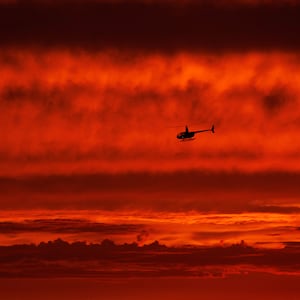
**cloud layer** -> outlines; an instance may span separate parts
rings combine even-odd
[[[74,52],[68,51],[23,50],[7,49],[0,52],[1,64],[0,104],[1,110],[1,130],[0,171],[1,176],[29,174],[149,171],[170,171],[188,169],[203,169],[215,171],[239,170],[245,172],[270,170],[299,171],[299,146],[298,142],[300,81],[297,75],[299,62],[298,54],[276,53],[253,53],[233,55],[208,55],[183,53],[169,56],[158,54],[141,55],[136,52],[109,51],[91,54],[85,51]],[[197,136],[197,140],[191,143],[177,143],[176,134],[190,124],[190,130],[210,128],[213,122],[216,127],[216,135],[211,135],[207,133]]]
[[[281,248],[287,245],[292,246],[297,244],[300,238],[300,232],[299,213],[292,212],[286,213],[263,211],[265,212],[243,212],[231,213],[186,211],[174,212],[164,210],[151,211],[147,210],[124,210],[120,207],[112,211],[91,210],[87,211],[81,210],[74,211],[66,210],[47,210],[9,211],[5,211],[1,214],[0,231],[0,245],[29,244],[60,238],[70,243],[84,240],[88,243],[97,243],[105,239],[114,240],[117,244],[130,243],[147,244],[156,240],[168,246],[180,246],[185,245],[200,246],[227,246],[244,239],[250,245],[262,248]]]
[[[56,176],[30,177],[13,179],[0,178],[1,209],[37,209],[41,208],[48,209],[99,209],[116,211],[121,210],[179,211],[204,211],[209,212],[213,211],[229,213],[244,212],[262,212],[295,213],[299,212],[299,191],[298,186],[299,174],[279,173],[244,174],[238,173],[229,174],[223,173],[207,173],[201,172],[194,172],[156,173],[152,174],[142,173],[137,173],[113,175],[106,174],[90,175]]]
[[[64,3],[41,3],[37,2],[1,5],[0,16],[1,23],[0,38],[1,44],[12,45],[30,45],[89,48],[95,49],[108,48],[138,49],[148,51],[200,50],[216,52],[222,51],[267,50],[288,50],[299,49],[299,23],[300,5],[272,5],[272,1],[267,5],[235,5],[231,4],[217,5],[186,2],[184,6],[179,3],[127,3],[122,1],[117,4],[113,1],[105,3],[95,1],[87,2],[76,1],[72,6],[68,1]]]
[[[55,277],[103,277],[107,278],[130,277],[220,277],[233,274],[241,274],[251,271],[257,271],[275,274],[289,274],[300,275],[299,246],[288,246],[279,250],[256,249],[248,246],[243,242],[227,247],[195,248],[188,247],[172,248],[161,245],[157,242],[139,247],[135,244],[115,245],[111,240],[105,240],[100,244],[87,245],[81,242],[70,244],[58,239],[53,242],[43,243],[36,245],[18,245],[7,247],[0,247],[1,277]]]

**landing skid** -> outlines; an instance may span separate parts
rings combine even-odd
[[[195,140],[195,138],[185,138],[180,140],[182,141],[180,142],[186,142]]]

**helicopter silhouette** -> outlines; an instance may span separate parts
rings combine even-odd
[[[194,140],[194,137],[196,133],[206,132],[207,131],[212,131],[210,132],[215,133],[215,129],[213,124],[212,127],[209,129],[194,131],[190,131],[188,130],[188,126],[186,126],[186,130],[177,134],[177,139],[179,139],[183,141],[186,140]]]

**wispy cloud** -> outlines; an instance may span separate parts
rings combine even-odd
[[[109,224],[93,222],[87,220],[73,219],[37,219],[33,220],[28,220],[21,222],[0,222],[0,230],[2,234],[14,233],[31,232],[43,232],[62,233],[95,232],[101,234],[101,233],[110,234],[139,233],[143,229],[142,225],[134,224]]]
[[[244,239],[249,245],[270,248],[283,248],[287,242],[296,242],[300,239],[299,222],[299,213],[289,214],[284,213],[262,212],[234,213],[190,212],[184,211],[178,212],[139,210],[123,210],[119,208],[111,211],[102,211],[96,210],[84,211],[80,210],[72,212],[68,210],[60,211],[55,210],[33,211],[16,211],[13,217],[8,210],[1,215],[0,230],[0,245],[27,244],[60,238],[70,243],[83,240],[89,243],[97,243],[104,239],[112,239],[118,244],[134,242],[143,245],[156,240],[169,246],[180,246],[184,245],[203,246],[221,245],[226,246]]]

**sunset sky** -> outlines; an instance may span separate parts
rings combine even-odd
[[[28,1],[0,0],[0,285],[6,299],[104,299],[159,299],[242,299],[297,299],[300,292],[300,50],[300,2],[295,0],[224,0],[218,1],[198,0],[38,0]],[[194,141],[180,142],[175,136],[188,125],[190,130],[209,129],[214,123],[215,131],[198,134]]]

